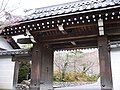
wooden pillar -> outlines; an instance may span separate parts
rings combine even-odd
[[[19,68],[19,61],[15,61],[14,74],[13,85],[13,89],[17,89],[16,88],[18,82],[18,78]]]
[[[99,38],[98,36],[98,41],[99,55],[100,70],[101,82],[101,90],[113,90],[112,76],[111,67],[110,53],[108,52],[110,52],[109,49],[107,38],[107,36],[100,36]]]
[[[31,74],[31,81],[30,90],[50,90],[52,89],[53,75],[53,51],[39,43],[35,43],[37,44],[34,44],[32,52],[32,59]]]
[[[40,81],[40,70],[39,70],[40,69],[40,65],[39,65],[40,63],[39,63],[39,59],[38,59],[40,56],[39,56],[39,52],[41,52],[39,51],[39,46],[36,44],[33,45],[33,49],[32,49],[31,84],[30,84],[30,90],[39,90],[39,81]],[[39,52],[38,52],[39,51]]]
[[[41,78],[40,81],[41,79],[40,90],[50,90],[54,88],[52,88],[53,86],[52,82],[53,84],[53,51],[48,48],[44,47],[43,46],[42,50],[43,48],[42,53],[43,51],[42,56],[42,63],[41,61],[42,65],[40,66],[41,70],[40,75],[41,73]]]

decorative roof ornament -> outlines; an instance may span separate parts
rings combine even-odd
[[[29,30],[26,30],[27,37],[28,35],[29,37],[32,42],[32,43],[36,43],[35,39],[34,38],[31,34]]]
[[[101,36],[104,35],[104,24],[103,19],[99,19],[98,22],[99,35]]]

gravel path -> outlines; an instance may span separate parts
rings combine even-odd
[[[69,87],[59,88],[53,89],[56,90],[101,90],[100,83],[98,82],[95,83],[86,85],[79,86]]]

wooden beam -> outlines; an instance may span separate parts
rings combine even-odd
[[[112,29],[107,28],[109,29],[106,28],[106,33],[109,37],[110,36],[120,35],[120,27],[115,27],[117,28],[110,28]]]
[[[51,48],[55,49],[53,50],[57,50],[70,49],[75,49],[73,48],[77,49],[76,48],[82,49],[89,48],[97,48],[97,41],[90,41],[86,42],[78,43],[77,44],[76,46],[71,45],[70,43],[66,44],[61,44],[51,45]]]
[[[19,38],[21,39],[17,39],[17,43],[22,44],[31,44],[33,42],[29,39],[31,38]]]
[[[102,90],[113,90],[112,76],[111,67],[111,63],[109,51],[108,41],[106,40],[108,40],[107,37],[108,36],[100,36],[102,37],[98,37],[98,41],[99,55],[100,70],[101,82],[101,86]]]
[[[81,42],[81,43],[85,41],[92,41],[97,40],[97,37],[90,37],[88,38],[80,38],[76,39],[64,40],[52,41],[41,41],[41,43],[48,44],[59,44],[64,43],[62,44],[66,43],[69,43],[73,41],[76,42]]]
[[[57,47],[59,48],[55,47],[55,49],[53,48],[55,50],[68,50],[81,49],[88,49],[93,48],[97,48],[97,46],[91,45],[87,46],[89,45],[85,46],[81,46],[81,48],[78,44],[77,46],[73,46],[69,47],[71,46],[61,47]]]
[[[86,38],[90,37],[88,38],[92,37],[96,37],[98,34],[96,29],[96,32],[92,32],[82,33],[73,33],[61,35],[57,35],[45,37],[41,37],[41,42],[49,42],[56,41],[65,40],[78,39],[82,38]]]
[[[19,61],[30,61],[32,59],[31,55],[15,55],[12,59],[12,61],[16,61],[14,62]]]
[[[120,41],[120,35],[115,35],[117,36],[110,36],[108,37],[110,41]]]
[[[61,33],[64,34],[68,34],[63,27],[63,25],[59,25],[58,27],[59,31],[63,32]],[[76,46],[76,43],[73,41],[71,41],[71,44],[75,46]]]
[[[109,36],[114,36],[112,35],[116,36],[114,35],[120,35],[120,21],[118,22],[119,21],[115,21],[111,22],[105,23],[105,33]],[[114,23],[113,24],[113,22],[114,22]]]
[[[80,24],[82,25],[78,24],[77,24],[73,26],[74,25],[69,26],[65,26],[64,28],[65,30],[70,29],[78,28],[87,27],[93,26],[97,27],[97,24],[95,23],[91,23],[87,24]],[[49,29],[37,30],[33,31],[32,33],[45,32],[54,31],[59,29],[56,27],[54,28]]]

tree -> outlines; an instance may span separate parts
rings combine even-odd
[[[79,59],[77,58],[80,58],[82,54],[83,53],[79,50],[75,50],[71,51],[65,51],[61,52],[61,51],[55,53],[54,62],[54,64],[55,68],[59,71],[57,72],[61,74],[61,78],[60,79],[61,81],[65,81],[65,78],[66,72],[72,72],[76,73],[77,69],[76,64],[77,63]]]
[[[11,1],[12,0],[1,0],[0,3],[1,3],[0,6],[0,34],[1,34],[5,27],[10,26],[16,25],[20,23],[17,22],[21,19],[21,17],[12,15],[11,13],[17,9],[19,8],[20,1],[19,3],[18,0],[16,1],[18,2],[16,2],[12,5],[10,5]],[[13,7],[10,7],[11,6]]]
[[[30,62],[26,61],[22,61],[19,65],[20,68],[19,69],[18,82],[19,83],[20,83],[24,80],[25,80],[29,79],[29,75],[28,77],[30,70]]]
[[[58,79],[55,81],[80,81],[84,80],[82,81],[96,80],[97,76],[96,78],[96,74],[99,74],[99,70],[98,67],[99,67],[98,61],[98,57],[96,52],[88,53],[84,53],[79,50],[74,50],[72,51],[63,51],[63,52],[61,51],[55,52],[54,59],[55,75],[55,79]],[[92,77],[90,76],[94,76],[92,78],[94,79],[89,79]],[[98,70],[96,70],[94,69],[98,69]]]
[[[94,62],[89,62],[91,61],[87,62],[85,64],[85,62],[81,64],[82,68],[83,66],[82,73],[85,73],[86,75],[86,73],[94,64]]]
[[[98,52],[96,51],[97,52],[85,53],[81,59],[80,67],[81,65],[81,71],[86,74],[98,74],[99,72],[99,63]]]
[[[54,65],[59,69],[59,73],[61,73],[61,79],[60,77],[61,81],[64,81],[65,75],[66,70],[69,64],[69,62],[68,53],[64,52],[65,53],[58,52],[58,54],[57,52],[55,56]],[[63,58],[61,56],[62,54]],[[59,60],[56,60],[57,59]]]

